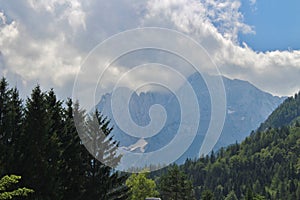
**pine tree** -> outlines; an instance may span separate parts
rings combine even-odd
[[[109,120],[105,118],[97,111],[93,114],[85,116],[85,111],[79,110],[79,106],[75,106],[74,114],[77,130],[80,136],[82,143],[88,151],[82,153],[84,161],[83,165],[86,174],[84,182],[84,186],[85,190],[83,198],[92,200],[97,199],[105,200],[122,199],[126,199],[127,188],[125,183],[127,176],[113,170],[111,167],[116,167],[120,161],[121,156],[117,154],[118,143],[113,138],[111,134],[112,128],[109,127]]]
[[[161,197],[165,200],[191,200],[195,199],[194,194],[193,186],[191,181],[187,179],[187,176],[181,171],[177,165],[173,165],[175,166],[170,167],[167,173],[161,176],[159,180],[159,189]]]
[[[7,163],[7,159],[9,155],[8,152],[9,152],[8,145],[10,138],[10,136],[7,128],[8,122],[8,111],[9,97],[9,93],[8,84],[5,78],[3,77],[0,82],[0,166],[1,166],[0,170],[0,174],[5,174],[6,172],[6,168],[5,164]]]
[[[7,116],[8,109],[9,95],[8,84],[5,78],[3,77],[0,82],[0,137],[3,145],[6,141],[4,140],[5,136],[5,119]]]
[[[64,123],[63,122],[63,114],[62,101],[57,100],[57,98],[52,88],[47,94],[46,92],[44,97],[47,120],[47,126],[46,128],[47,134],[46,136],[47,140],[45,148],[45,154],[47,162],[47,171],[50,175],[48,178],[49,184],[48,182],[48,187],[52,188],[53,191],[57,191],[60,186],[60,182],[63,177],[59,177],[59,169],[61,149],[60,148],[60,137],[63,132]]]
[[[22,162],[21,164],[20,158],[22,153],[20,149],[20,142],[23,131],[23,118],[24,116],[22,103],[24,102],[19,98],[19,95],[18,90],[15,88],[10,90],[10,97],[8,109],[8,120],[7,129],[9,133],[10,137],[8,145],[9,147],[8,151],[6,172],[7,174],[18,173],[21,171],[17,170],[22,167]]]
[[[0,173],[2,170],[2,174],[10,174],[16,171],[13,171],[19,157],[16,153],[17,149],[17,143],[19,138],[22,131],[22,122],[23,116],[22,101],[19,97],[18,92],[16,88],[12,89],[8,89],[8,84],[3,77],[0,83],[0,150],[1,154],[0,157]]]
[[[35,190],[35,192],[32,199],[57,199],[56,195],[53,181],[51,172],[53,170],[49,170],[49,164],[51,157],[47,152],[47,148],[49,140],[49,120],[46,109],[47,109],[47,105],[45,99],[45,94],[41,92],[40,87],[38,86],[32,90],[31,98],[27,98],[26,106],[24,124],[24,131],[21,142],[21,147],[22,153],[21,157],[22,165],[22,175],[24,179],[24,183],[29,187]]]
[[[77,133],[74,121],[73,110],[73,103],[71,99],[68,99],[66,103],[68,105],[64,111],[64,123],[63,132],[60,136],[60,150],[61,148],[59,171],[59,177],[61,177],[59,192],[61,195],[61,199],[68,199],[77,200],[84,199],[83,194],[84,189],[83,186],[85,175],[84,167],[82,167],[83,163],[82,152],[86,151],[81,144],[79,136]]]

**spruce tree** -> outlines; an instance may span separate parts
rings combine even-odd
[[[8,145],[7,156],[7,160],[6,173],[8,174],[17,173],[21,172],[18,170],[22,167],[22,163],[20,159],[22,153],[20,148],[20,144],[23,131],[23,118],[24,116],[22,103],[23,103],[19,96],[18,89],[14,88],[10,90],[10,98],[8,108],[8,115],[7,130],[9,133],[9,137],[10,137]]]
[[[63,133],[63,129],[64,125],[63,120],[63,111],[62,104],[63,102],[58,100],[52,88],[47,94],[46,92],[44,98],[46,111],[47,121],[47,134],[46,136],[47,140],[45,148],[45,154],[47,162],[47,171],[50,175],[48,178],[49,184],[48,182],[48,187],[52,188],[52,190],[57,192],[60,186],[60,182],[63,177],[59,177],[59,169],[61,149],[60,148],[60,137]]]
[[[73,103],[71,99],[68,99],[66,103],[67,107],[64,111],[64,123],[63,132],[60,136],[60,150],[61,148],[59,171],[59,176],[61,179],[59,192],[61,195],[61,199],[68,199],[77,200],[84,199],[83,194],[84,190],[85,170],[83,166],[83,160],[82,155],[86,150],[81,144],[81,142],[75,126],[74,120],[73,109]]]
[[[104,200],[123,199],[127,199],[127,188],[125,182],[128,176],[115,171],[110,167],[115,167],[120,163],[121,156],[117,154],[118,142],[116,142],[111,134],[112,129],[109,125],[109,120],[101,115],[97,110],[94,114],[86,115],[84,111],[79,109],[78,104],[74,110],[74,114],[77,130],[81,138],[82,143],[88,151],[84,151],[82,154],[84,160],[83,165],[86,174],[84,184],[85,191],[83,195],[85,199],[91,200],[98,199]]]
[[[53,174],[51,174],[52,170],[49,166],[49,162],[51,162],[51,156],[48,155],[47,149],[49,142],[49,120],[46,109],[47,109],[47,105],[45,99],[45,94],[41,92],[40,87],[38,86],[33,89],[33,90],[30,98],[27,99],[25,112],[24,127],[24,131],[21,142],[21,149],[22,153],[21,157],[22,165],[22,177],[24,178],[24,182],[28,187],[32,188],[35,192],[32,199],[57,199],[56,196],[55,189],[53,186]]]
[[[0,170],[0,174],[5,174],[6,172],[6,168],[5,164],[7,163],[7,159],[9,155],[8,152],[9,152],[8,145],[10,138],[7,125],[8,125],[8,111],[9,97],[9,93],[8,84],[5,78],[3,77],[0,82],[0,166],[1,166]]]
[[[187,176],[181,171],[177,165],[174,165],[168,169],[167,173],[161,176],[159,180],[159,191],[162,198],[162,199],[167,200],[191,200],[195,199],[193,187],[191,181],[187,179]]]

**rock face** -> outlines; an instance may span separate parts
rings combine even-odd
[[[147,126],[150,121],[149,110],[153,104],[159,104],[164,107],[167,117],[164,127],[154,136],[149,138],[135,138],[123,132],[117,125],[112,115],[111,102],[111,94],[103,95],[97,107],[102,113],[110,118],[111,122],[114,127],[113,133],[116,140],[120,141],[120,145],[125,149],[137,152],[149,152],[157,150],[168,144],[174,137],[181,121],[180,113],[180,104],[174,94],[168,91],[161,92],[147,92],[138,94],[134,92],[129,103],[129,108],[132,120],[138,125],[143,126]],[[214,148],[216,150],[224,146],[240,141],[250,134],[251,131],[256,129],[269,115],[285,98],[276,97],[260,90],[248,82],[237,79],[233,80],[223,77],[222,76],[226,92],[227,110],[224,127],[220,137]],[[198,156],[201,145],[211,119],[211,102],[209,92],[204,81],[199,74],[192,74],[188,80],[194,90],[198,100],[200,111],[200,120],[197,134],[192,144],[189,148],[177,161],[181,162],[188,158],[193,158]],[[189,127],[189,124],[186,124],[186,131]]]

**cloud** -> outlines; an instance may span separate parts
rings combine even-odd
[[[18,82],[20,88],[27,87],[31,88],[38,83],[48,89],[52,87],[60,91],[60,95],[66,93],[71,96],[70,88],[66,88],[70,81],[73,81],[78,70],[82,59],[81,49],[74,48],[72,41],[74,36],[79,29],[84,30],[85,26],[84,21],[84,15],[80,7],[79,1],[62,1],[49,1],[48,4],[40,1],[16,2],[3,2],[2,7],[3,11],[0,15],[2,24],[0,28],[0,49],[5,73],[1,73],[8,77],[12,83]],[[65,98],[67,96],[61,95]]]
[[[68,0],[64,1],[58,0],[43,1],[33,0],[29,0],[29,5],[36,11],[40,13],[41,12],[49,12],[52,16],[56,18],[60,21],[66,19],[71,27],[74,29],[77,29],[81,27],[85,28],[85,17],[86,17],[85,13],[82,9],[82,5],[80,1],[76,0]]]
[[[300,75],[300,51],[281,51],[259,52],[254,51],[244,43],[241,47],[237,42],[239,32],[246,34],[255,34],[253,28],[243,23],[243,15],[239,12],[240,2],[235,0],[221,1],[214,1],[208,0],[204,1],[182,0],[178,1],[158,0],[148,1],[148,13],[145,18],[145,24],[150,25],[158,22],[165,27],[174,28],[189,35],[201,44],[208,52],[214,61],[219,67],[223,75],[233,78],[238,78],[247,80],[262,89],[277,95],[290,95],[300,89],[300,80],[296,77]]]
[[[251,5],[252,5],[256,4],[256,0],[249,0]]]
[[[241,5],[240,1],[236,0],[217,0],[219,1],[211,0],[202,1],[188,0],[175,0],[171,1],[167,0],[154,0],[152,1],[148,1],[147,7],[148,9],[148,14],[146,15],[146,19],[152,19],[151,21],[161,26],[162,24],[157,23],[161,23],[162,19],[168,19],[178,28],[182,31],[187,33],[192,32],[202,36],[203,35],[211,34],[210,31],[214,31],[214,29],[217,29],[217,32],[221,33],[224,38],[237,42],[238,34],[240,32],[245,34],[254,33],[253,28],[243,22],[243,15],[238,11]]]
[[[29,87],[37,81],[46,88],[55,87],[63,97],[70,96],[74,79],[81,63],[91,49],[112,35],[126,30],[139,27],[152,26],[171,28],[187,34],[200,43],[208,52],[223,74],[232,78],[240,78],[251,82],[260,88],[278,95],[289,95],[299,90],[300,60],[299,51],[286,51],[256,52],[245,44],[240,45],[238,41],[238,34],[255,34],[254,28],[244,23],[242,14],[239,10],[242,1],[236,0],[203,0],[199,1],[193,0],[150,0],[146,1],[136,0],[93,0],[89,1],[77,0],[71,0],[63,1],[59,0],[39,1],[35,0],[19,1],[8,1],[0,0],[0,40],[1,74],[11,77],[17,77],[21,83],[25,83]],[[110,73],[116,73],[115,69],[111,69]],[[123,67],[118,72],[123,72]]]

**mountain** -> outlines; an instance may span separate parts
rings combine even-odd
[[[283,126],[288,125],[296,121],[296,120],[300,115],[300,93],[294,95],[294,97],[290,97],[285,100],[284,103],[279,106],[268,118],[265,122],[261,124],[258,130],[262,131],[263,130],[270,127],[275,128]]]
[[[199,159],[195,161],[191,160],[187,160],[181,167],[193,182],[197,198],[198,200],[203,192],[210,190],[214,195],[215,199],[231,199],[229,196],[237,196],[233,199],[260,199],[283,200],[291,200],[300,199],[300,113],[298,112],[300,107],[300,91],[298,94],[285,100],[268,118],[262,125],[262,131],[258,130],[254,132],[239,144],[237,143],[226,148],[221,148],[217,153]]]
[[[180,103],[173,93],[165,90],[166,91],[155,91],[149,92],[133,93],[129,102],[129,108],[132,120],[138,125],[143,126],[148,125],[150,121],[149,110],[152,105],[157,104],[162,105],[165,109],[167,117],[164,127],[155,136],[148,138],[138,138],[130,136],[122,131],[116,123],[112,114],[111,103],[112,94],[110,93],[103,95],[97,107],[102,113],[110,118],[111,122],[114,127],[113,133],[116,140],[120,141],[120,145],[138,152],[150,152],[161,148],[168,144],[174,137],[179,127],[181,118],[180,113]],[[248,82],[236,79],[232,80],[222,76],[226,92],[227,110],[224,127],[220,137],[214,148],[215,150],[221,147],[240,141],[250,134],[251,131],[257,128],[284,99],[262,91],[257,88]],[[211,105],[210,94],[201,75],[196,73],[190,76],[188,80],[196,94],[199,103],[200,113],[200,120],[197,134],[192,144],[186,152],[181,157],[178,161],[183,161],[187,158],[193,158],[198,156],[200,147],[209,125],[211,114]],[[186,131],[193,125],[188,123],[183,125]],[[126,87],[119,90],[128,90]],[[218,78],[211,76],[211,79]]]

